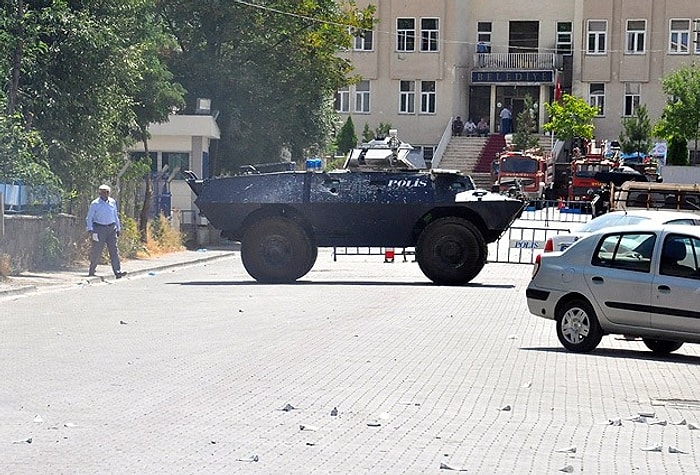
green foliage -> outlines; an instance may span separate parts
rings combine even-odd
[[[136,221],[132,218],[120,214],[121,231],[118,241],[118,248],[120,256],[124,258],[134,258],[141,252],[145,252],[145,245],[141,242],[141,238]]]
[[[20,180],[29,185],[45,185],[51,190],[55,190],[59,183],[58,177],[52,172],[47,161],[47,150],[39,133],[25,128],[22,116],[16,113],[9,115],[0,112],[0,182]]]
[[[513,138],[514,149],[523,151],[535,147],[539,146],[539,139],[536,134],[537,129],[537,125],[534,102],[533,98],[528,94],[524,99],[524,109],[518,114],[516,128]]]
[[[340,130],[337,137],[337,153],[344,155],[346,154],[357,145],[357,138],[355,134],[354,124],[351,117],[348,117],[346,121]]]
[[[693,63],[682,67],[662,79],[662,88],[668,98],[660,119],[655,125],[653,131],[654,135],[665,139],[669,141],[673,138],[682,139],[687,142],[695,141],[696,149],[700,136],[700,65]]]
[[[362,138],[365,143],[370,141],[374,139],[375,138],[375,134],[374,133],[370,128],[369,123],[365,122],[362,134]]]
[[[648,153],[651,149],[653,145],[651,139],[651,132],[652,128],[650,122],[646,106],[642,105],[637,108],[633,117],[623,118],[622,123],[623,129],[620,135],[619,139],[621,151],[628,154],[637,152]]]
[[[66,252],[62,247],[61,242],[55,231],[51,227],[47,227],[43,236],[42,237],[42,242],[41,246],[42,252],[42,263],[49,268],[54,268],[59,266],[65,259]]]
[[[388,123],[380,122],[378,126],[376,127],[375,132],[375,138],[380,137],[387,137],[389,133],[389,131],[392,127],[391,123]]]
[[[175,85],[160,56],[170,50],[152,2],[144,0],[105,0],[76,2],[24,2],[24,15],[20,14],[14,2],[5,2],[0,29],[0,63],[3,71],[9,71],[12,80],[4,82],[8,112],[21,114],[21,125],[24,130],[38,134],[46,145],[45,156],[35,155],[35,160],[45,165],[63,187],[64,194],[80,198],[82,206],[98,182],[112,181],[123,164],[123,151],[147,120],[167,117],[171,104],[182,104],[182,89]]]
[[[567,94],[563,94],[561,102],[544,103],[544,107],[549,116],[550,121],[543,125],[544,130],[554,132],[561,140],[570,140],[575,137],[579,137],[587,139],[592,139],[594,130],[593,119],[598,113],[598,109],[590,105],[583,99]]]
[[[186,99],[188,108],[192,108],[198,96],[210,98],[214,108],[220,111],[218,119],[221,135],[217,150],[212,151],[212,161],[216,173],[235,170],[243,163],[269,162],[279,157],[281,149],[290,149],[294,161],[303,159],[305,149],[316,143],[323,150],[330,141],[334,113],[327,101],[336,91],[352,82],[350,61],[342,58],[336,53],[351,47],[353,38],[348,26],[359,32],[373,26],[374,5],[359,10],[354,1],[320,0],[291,1],[287,0],[270,0],[256,5],[240,2],[157,0],[156,4],[179,48],[170,55],[169,64],[176,77],[188,91]]]
[[[668,142],[667,155],[667,165],[689,165],[689,156],[687,142],[685,139],[673,136]]]

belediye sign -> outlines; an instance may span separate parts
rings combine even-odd
[[[554,83],[554,72],[550,70],[536,70],[532,71],[472,71],[472,83]]]

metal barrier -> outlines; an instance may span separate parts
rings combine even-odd
[[[535,203],[530,203],[525,209],[519,219],[527,221],[543,221],[546,228],[548,222],[564,222],[581,223],[588,222],[592,217],[590,207],[590,203],[578,201],[563,201],[559,200],[553,201],[548,200]]]

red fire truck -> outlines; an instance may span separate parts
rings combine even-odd
[[[493,191],[504,193],[514,190],[523,198],[530,201],[543,201],[546,184],[546,161],[543,156],[528,152],[518,152],[508,151],[499,155],[492,168],[494,181]]]
[[[593,149],[579,158],[575,157],[571,162],[571,168],[570,181],[568,185],[568,201],[588,201],[591,197],[590,191],[594,191],[601,188],[602,184],[594,178],[597,172],[609,172],[618,165],[617,163],[604,157],[602,151],[599,152]]]

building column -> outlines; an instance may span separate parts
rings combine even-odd
[[[545,103],[548,99],[547,94],[549,87],[543,84],[544,85],[540,85],[539,91],[538,110],[538,133],[541,133],[543,130],[543,126],[545,123],[545,116],[546,112],[544,106]]]
[[[491,133],[497,133],[497,122],[498,118],[496,109],[497,99],[497,85],[490,85],[490,94],[489,117],[489,122]]]

